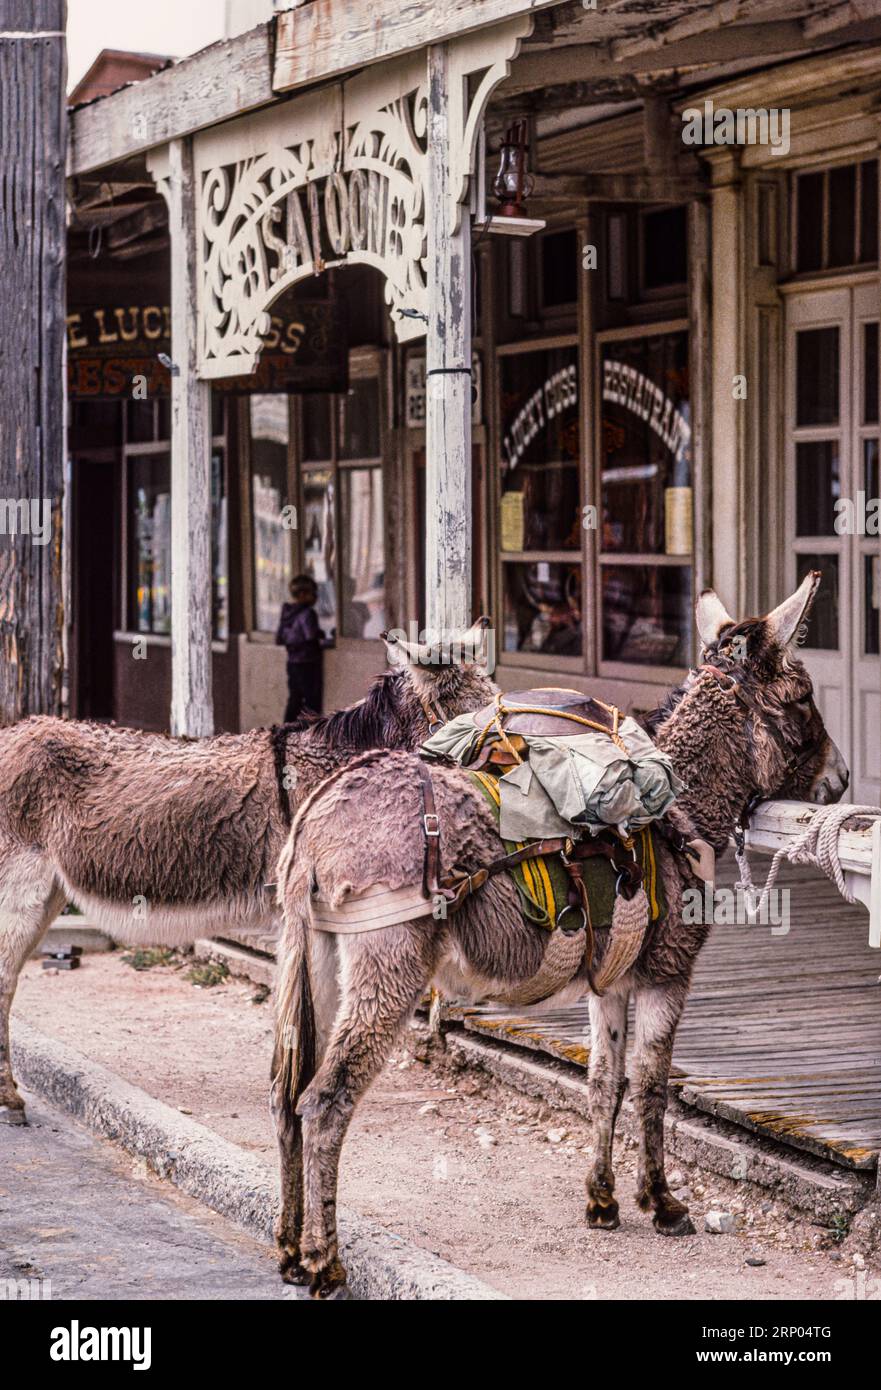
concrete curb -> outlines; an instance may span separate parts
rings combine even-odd
[[[16,1019],[13,1030],[13,1060],[19,1080],[99,1134],[118,1143],[130,1153],[144,1159],[156,1173],[263,1241],[271,1241],[276,1198],[276,1176],[268,1165],[63,1044]],[[352,1291],[359,1299],[391,1301],[507,1301],[507,1296],[429,1252],[415,1246],[346,1208],[339,1215],[341,1245]]]
[[[194,943],[194,953],[196,958],[220,962],[226,965],[230,975],[271,989],[275,982],[276,967],[275,960],[269,956],[221,938],[199,938]]]

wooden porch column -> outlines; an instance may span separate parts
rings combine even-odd
[[[428,316],[426,358],[426,618],[429,631],[466,627],[471,621],[472,518],[471,367],[471,286],[470,219],[467,208],[461,208],[458,229],[454,229],[454,206],[451,197],[449,106],[449,44],[437,44],[428,48],[428,204],[426,211],[428,234]]]
[[[744,495],[744,462],[747,402],[734,396],[735,377],[746,375],[749,392],[759,389],[755,373],[746,359],[745,346],[744,236],[744,204],[738,150],[725,150],[710,157],[712,176],[712,394],[710,402],[712,454],[712,574],[707,578],[730,612],[740,613],[745,605],[745,523],[747,500]]]
[[[170,727],[172,734],[203,738],[214,733],[211,663],[212,600],[210,456],[210,386],[197,377],[197,255],[194,178],[191,140],[183,138],[169,142],[166,196],[168,204],[171,251],[172,358],[177,373],[172,375],[171,472],[171,601],[172,689]]]

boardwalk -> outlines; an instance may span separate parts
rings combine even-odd
[[[699,960],[691,994],[676,1040],[673,1082],[683,1101],[852,1168],[876,1167],[881,1141],[881,953],[867,947],[867,914],[844,903],[831,883],[805,871],[790,869],[779,880],[791,890],[791,928],[787,935],[773,937],[768,927],[716,927]],[[589,1057],[589,1026],[586,1003],[559,1010],[514,1014],[488,1009],[464,1014],[465,1028],[585,1066]]]

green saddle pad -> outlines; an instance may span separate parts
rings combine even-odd
[[[521,862],[508,870],[520,896],[525,917],[535,924],[554,930],[559,915],[568,904],[569,877],[557,854]],[[583,860],[583,875],[591,910],[591,919],[595,929],[611,926],[615,900],[616,870],[607,858],[600,855]],[[650,825],[634,834],[637,859],[644,876],[643,881],[649,904],[650,919],[653,923],[666,913],[666,902],[658,866],[654,831]],[[468,774],[485,799],[498,826],[500,811],[500,798],[497,779],[486,772],[473,771]],[[527,842],[514,842],[499,838],[506,854],[522,849]]]

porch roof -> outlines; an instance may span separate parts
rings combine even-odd
[[[559,103],[587,104],[638,97],[644,86],[659,82],[667,86],[798,55],[881,38],[881,6],[877,0],[657,0],[605,0],[600,9],[589,8],[589,0],[403,0],[380,26],[370,6],[353,7],[351,0],[312,0],[243,34],[215,44],[146,79],[71,113],[68,172],[79,176],[278,101],[293,92],[446,39],[522,15],[534,15],[532,35],[524,41],[504,90],[504,98],[519,102],[540,89],[545,110],[552,87]]]

